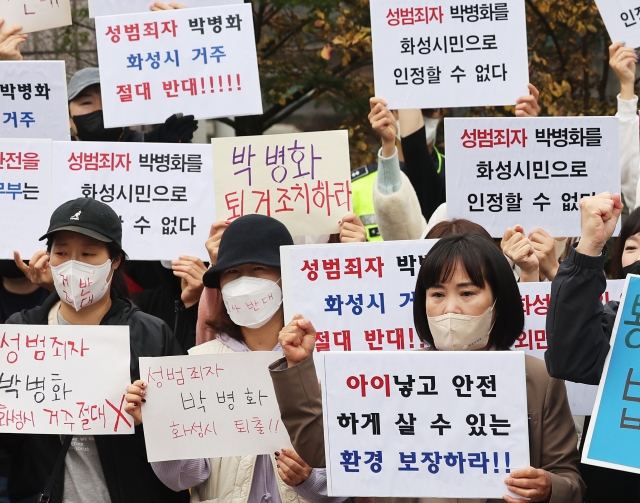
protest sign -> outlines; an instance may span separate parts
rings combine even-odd
[[[13,25],[21,25],[22,29],[19,33],[29,33],[58,27],[71,25],[72,23],[70,0],[3,0],[0,12],[0,17],[4,19],[3,29]]]
[[[235,5],[141,13],[96,18],[96,30],[105,126],[112,127],[161,123],[174,114],[194,115],[196,119],[262,114],[262,107],[251,3]]]
[[[331,234],[340,232],[339,221],[345,215],[352,212],[348,134],[346,130],[320,132],[244,137],[216,138],[212,140],[217,212],[220,219],[233,220],[246,214],[258,213],[273,217],[285,224],[293,236]]]
[[[624,42],[627,46],[635,48],[640,46],[640,0],[594,0],[597,6],[606,28],[610,37],[613,42]]]
[[[376,96],[384,98],[391,109],[456,107],[499,105],[514,105],[519,96],[529,94],[527,86],[529,81],[525,5],[524,0],[487,3],[479,0],[468,0],[462,6],[458,0],[435,0],[426,4],[412,0],[371,0],[371,23]]]
[[[527,233],[541,227],[554,237],[573,237],[581,234],[579,203],[581,198],[606,191],[620,193],[619,128],[615,117],[559,117],[554,118],[493,118],[445,119],[445,139],[447,147],[447,211],[449,218],[465,218],[480,224],[495,238],[502,237],[506,228],[521,224]]]
[[[529,467],[529,451],[525,367],[525,358],[523,352],[449,352],[424,351],[404,353],[325,353],[322,384],[326,458],[329,496],[357,495],[384,497],[489,498],[499,498],[508,493],[504,480],[512,470]]]
[[[53,208],[69,200],[81,197],[90,197],[110,205],[121,218],[123,229],[123,246],[132,260],[175,260],[181,255],[190,255],[208,259],[203,243],[207,239],[211,223],[216,221],[210,146],[206,145],[146,143],[97,142],[54,142],[53,157]]]
[[[6,238],[0,241],[0,259],[13,259],[13,250],[19,250],[26,258],[30,257],[38,250],[43,249],[43,243],[38,241],[41,234],[33,231],[43,226],[43,216],[50,215],[51,185],[51,166],[52,144],[51,140],[24,140],[0,139],[0,213],[5,216],[0,222],[0,234]]]
[[[152,0],[89,0],[89,17],[94,18],[100,16],[105,16],[143,12],[148,12],[153,2]],[[241,4],[243,0],[186,0],[184,3],[190,8],[205,7],[219,5]]]
[[[280,412],[267,366],[282,356],[274,352],[251,352],[245,353],[202,354],[184,356],[140,359],[141,377],[148,383],[144,416],[145,435],[148,461],[156,461],[270,454],[290,445],[289,436],[280,418]]]
[[[65,67],[65,61],[0,61],[0,138],[33,138],[69,141],[69,119]]]
[[[582,457],[582,463],[635,473],[640,473],[640,460],[637,449],[640,432],[640,371],[638,363],[638,351],[640,347],[640,276],[628,275],[625,284],[610,342],[611,348],[607,357],[599,387],[589,430],[587,434]]]
[[[104,434],[134,434],[133,419],[124,412],[126,388],[131,382],[130,372],[129,327],[125,326],[22,325],[0,325],[0,433],[99,435]]]

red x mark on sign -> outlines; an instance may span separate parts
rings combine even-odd
[[[129,427],[133,426],[131,424],[123,414],[122,409],[125,399],[125,395],[123,395],[121,401],[119,408],[113,405],[109,400],[105,399],[106,403],[115,411],[117,415],[114,428],[114,432],[117,432],[120,419],[121,418]]]

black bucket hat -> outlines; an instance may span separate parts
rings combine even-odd
[[[280,267],[280,246],[293,245],[293,240],[290,233],[282,223],[275,219],[264,215],[253,214],[241,217],[231,223],[223,233],[220,244],[217,263],[206,272],[203,278],[204,286],[210,288],[220,288],[220,273],[227,269],[250,263],[254,263],[274,267]]]

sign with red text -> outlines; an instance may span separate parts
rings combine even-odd
[[[207,239],[211,223],[216,221],[210,146],[206,145],[186,144],[100,142],[54,142],[53,159],[53,208],[69,200],[84,197],[96,199],[111,206],[121,218],[123,229],[123,246],[132,260],[175,260],[181,255],[190,255],[208,259],[203,243]]]
[[[0,139],[0,210],[5,217],[0,223],[0,234],[6,237],[0,243],[0,259],[13,259],[13,250],[19,250],[23,257],[30,257],[37,251],[43,248],[43,243],[38,240],[41,234],[33,231],[43,226],[43,217],[51,213],[50,203],[51,195],[51,166],[52,144],[51,140],[26,140]]]
[[[144,415],[144,422],[147,457],[150,462],[172,460],[270,454],[290,445],[288,433],[281,420],[279,408],[268,368],[281,354],[264,352],[208,354],[154,358],[140,358],[141,378],[148,383]]]
[[[21,25],[22,29],[20,33],[29,33],[54,28],[71,25],[72,23],[70,0],[3,0],[1,6],[0,13],[0,17],[4,19],[4,29],[13,25]],[[0,75],[4,74],[0,71]]]
[[[554,237],[572,237],[581,235],[580,199],[606,191],[620,194],[619,128],[616,117],[555,117],[551,118],[491,118],[445,119],[445,139],[447,147],[447,162],[453,167],[447,170],[447,210],[449,217],[469,219],[481,225],[495,238],[502,237],[507,227],[521,224],[527,233],[541,227]]]
[[[99,435],[104,434],[134,434],[133,419],[124,411],[126,388],[131,382],[130,371],[129,326],[13,325],[0,325],[0,429],[0,433]]]
[[[615,42],[622,42],[626,45],[633,48],[640,47],[640,1],[636,0],[594,0],[597,6],[611,40]]]
[[[0,138],[32,138],[68,141],[70,136],[65,65],[65,61],[0,61]]]
[[[524,0],[492,1],[469,0],[462,3],[458,0],[437,0],[426,3],[413,0],[371,0],[372,38],[376,95],[385,99],[390,109],[458,107],[500,105],[514,105],[519,96],[529,94],[527,87],[529,81],[525,5]]]
[[[352,494],[375,497],[498,498],[509,492],[504,482],[511,470],[529,467],[529,447],[524,353],[507,351],[463,352],[420,351],[405,353],[325,353],[322,391],[328,490],[329,496],[345,496]]]
[[[357,351],[396,351],[421,349],[425,347],[416,333],[413,318],[413,305],[416,282],[422,262],[437,240],[413,240],[373,243],[310,245],[281,247],[282,278],[285,320],[290,321],[295,314],[301,314],[310,320],[316,329],[316,366],[322,371],[322,353],[326,351],[342,352]],[[525,317],[525,328],[512,348],[542,359],[547,346],[545,321],[550,299],[551,283],[519,283]],[[587,415],[593,406],[597,387],[567,383],[569,401],[574,415]],[[619,300],[623,281],[609,281],[602,301]]]
[[[217,214],[219,219],[231,221],[246,214],[261,214],[270,216],[282,222],[294,236],[340,233],[339,221],[342,217],[352,212],[348,134],[346,130],[319,132],[243,137],[216,138],[212,139]]]
[[[253,23],[253,13],[251,3],[194,9],[185,9],[101,17],[95,18],[105,127],[114,127],[161,123],[174,114],[194,115],[196,119],[262,114],[262,106]]]
[[[150,0],[89,0],[89,14],[91,18],[101,16],[105,16],[143,12],[148,12],[152,3]],[[184,4],[189,8],[205,7],[219,5],[226,5],[243,3],[241,0],[185,0]]]

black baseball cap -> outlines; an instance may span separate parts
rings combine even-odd
[[[103,242],[112,242],[122,249],[122,225],[118,216],[110,206],[94,199],[88,198],[80,198],[66,202],[58,207],[52,214],[49,227],[47,233],[40,238],[41,241],[50,237],[57,231],[70,231],[79,233],[93,238]]]
[[[264,215],[253,214],[243,216],[232,222],[223,233],[220,243],[217,263],[206,272],[203,277],[204,286],[210,288],[220,288],[220,273],[225,270],[245,264],[252,263],[275,267],[280,267],[280,246],[293,245],[293,240],[285,225],[273,218]]]

